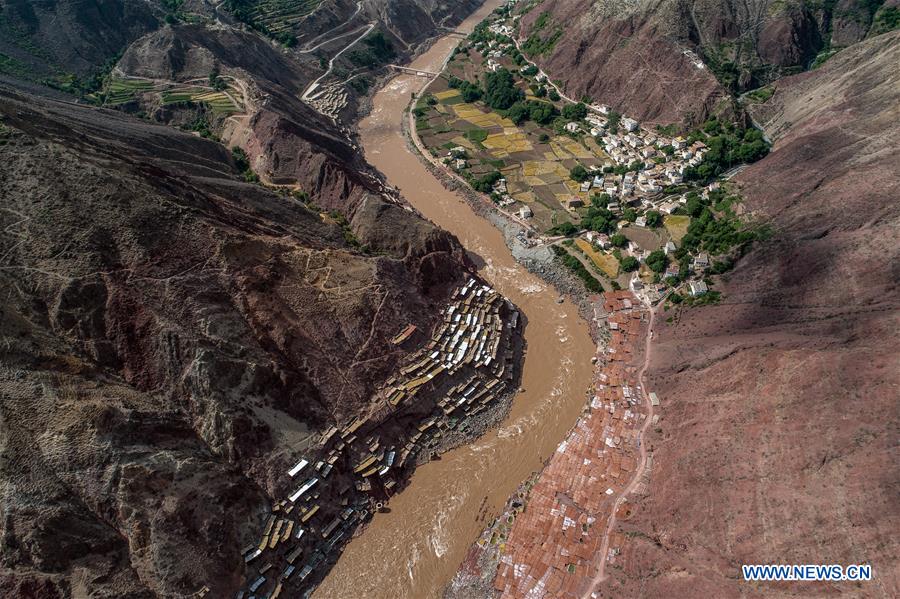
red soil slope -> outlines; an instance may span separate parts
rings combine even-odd
[[[773,153],[738,176],[749,209],[770,220],[776,236],[743,258],[722,286],[722,304],[682,311],[657,327],[649,384],[662,401],[660,426],[649,437],[655,457],[650,490],[621,528],[629,537],[604,595],[655,597],[692,596],[832,596],[895,597],[900,593],[898,563],[900,515],[897,439],[900,352],[895,338],[898,328],[897,267],[900,262],[900,160],[895,153],[900,142],[900,32],[876,37],[840,53],[821,69],[779,81],[777,94],[756,114],[775,141]],[[872,563],[876,580],[866,583],[751,584],[740,581],[741,563]]]

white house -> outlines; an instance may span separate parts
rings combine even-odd
[[[630,288],[631,286],[632,291],[636,293],[643,290],[644,286],[643,282],[636,271],[632,276],[630,283]]]
[[[709,267],[709,255],[705,252],[700,252],[695,258],[692,264],[692,268],[695,270],[704,270]]]
[[[689,283],[690,293],[693,297],[696,297],[702,295],[708,292],[708,288],[706,284],[702,281],[692,281]]]

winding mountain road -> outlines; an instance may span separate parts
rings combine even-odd
[[[324,45],[329,43],[334,40],[349,34],[341,34],[331,38],[309,49],[309,45],[317,42],[321,38],[334,31],[341,29],[349,24],[361,12],[363,5],[362,0],[358,0],[356,11],[342,23],[318,35],[304,44],[304,49],[297,52],[302,53],[309,53]]]
[[[300,98],[305,101],[311,99],[311,95],[318,87],[320,81],[329,75],[333,69],[335,60],[341,56],[345,52],[368,35],[371,30],[375,27],[376,23],[372,23],[360,29],[365,29],[362,34],[353,40],[353,41],[338,52],[329,60],[328,69],[308,86]],[[360,31],[358,29],[353,32]]]

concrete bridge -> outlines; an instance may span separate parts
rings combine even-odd
[[[395,70],[405,73],[423,77],[433,77],[439,75],[439,73],[420,69],[416,69],[393,64],[390,64],[389,67]]]

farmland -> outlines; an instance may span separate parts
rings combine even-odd
[[[588,241],[582,238],[577,238],[575,242],[579,249],[591,260],[594,265],[612,279],[616,278],[619,273],[619,264],[617,259],[611,254],[598,252]]]
[[[690,217],[685,215],[667,215],[664,219],[664,226],[673,240],[679,241],[686,235],[690,222]]]
[[[185,103],[204,104],[215,114],[226,116],[237,113],[243,112],[243,107],[238,99],[242,97],[238,89],[230,85],[220,91],[214,90],[207,86],[189,84],[161,83],[140,79],[131,79],[115,78],[110,80],[96,98],[106,106],[117,106],[129,103],[149,94],[157,96],[162,106],[178,105]]]
[[[465,148],[466,155],[465,173],[477,177],[496,170],[505,178],[508,196],[506,203],[516,209],[525,205],[531,209],[537,229],[546,229],[564,222],[580,222],[581,216],[576,210],[570,210],[567,204],[576,198],[584,204],[589,204],[589,192],[580,190],[580,184],[570,177],[571,170],[578,165],[588,169],[602,166],[607,157],[592,139],[586,142],[558,132],[551,126],[542,126],[532,122],[517,125],[501,111],[488,109],[482,102],[465,102],[459,90],[450,88],[448,78],[439,78],[430,86],[417,106],[417,128],[423,142],[435,156],[445,156],[452,148]]]

